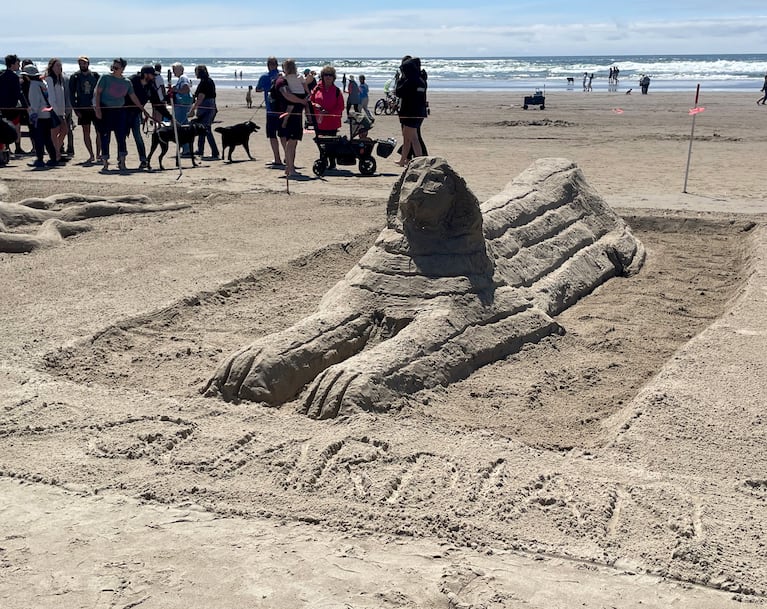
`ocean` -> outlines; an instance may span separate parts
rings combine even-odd
[[[548,57],[422,58],[422,65],[428,74],[429,89],[433,91],[485,91],[582,90],[583,73],[594,74],[593,91],[608,91],[608,71],[613,65],[620,69],[618,91],[637,87],[640,76],[644,73],[652,78],[651,91],[694,91],[698,83],[703,91],[760,91],[767,68],[767,54],[721,55],[552,56]],[[265,69],[265,58],[237,58],[203,57],[168,58],[147,57],[143,58],[126,58],[129,64],[125,74],[135,73],[143,64],[160,62],[163,67],[163,76],[173,62],[179,61],[185,65],[186,75],[194,80],[194,65],[204,64],[218,87],[228,88],[254,86]],[[380,92],[396,72],[401,58],[295,58],[300,70],[308,68],[318,71],[326,63],[335,66],[340,79],[343,74],[358,76],[363,73],[374,94]],[[101,73],[107,73],[112,58],[91,57],[91,68]],[[76,58],[62,58],[65,74],[78,70]],[[46,66],[47,59],[39,58],[34,61],[42,69]],[[568,86],[567,77],[573,78],[574,84]]]

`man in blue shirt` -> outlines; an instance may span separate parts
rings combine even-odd
[[[269,92],[274,81],[279,77],[280,73],[278,69],[278,61],[276,57],[270,56],[267,60],[267,64],[268,72],[264,74],[260,77],[256,86],[256,92],[264,92],[264,103],[266,110],[266,135],[270,143],[273,152],[274,160],[267,165],[274,168],[283,168],[284,165],[281,159],[280,146],[280,142],[278,138],[278,130],[281,121],[278,113],[272,110]]]

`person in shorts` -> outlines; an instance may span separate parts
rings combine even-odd
[[[89,58],[85,55],[78,57],[79,70],[69,77],[69,90],[72,107],[83,133],[83,140],[89,155],[88,164],[94,163],[96,157],[101,157],[100,141],[98,133],[95,134],[96,146],[96,153],[95,157],[91,137],[91,125],[95,125],[94,95],[99,76],[96,72],[91,71],[89,67]]]
[[[264,103],[266,110],[266,136],[269,141],[273,154],[273,161],[267,165],[273,168],[283,168],[284,165],[281,159],[280,144],[278,137],[278,131],[281,121],[280,116],[281,112],[276,111],[272,108],[271,99],[269,93],[272,85],[280,75],[278,67],[278,61],[276,57],[270,56],[267,60],[267,65],[268,71],[260,77],[256,86],[256,92],[264,92]]]

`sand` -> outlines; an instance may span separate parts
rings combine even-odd
[[[628,223],[647,248],[648,260],[639,275],[611,280],[556,318],[567,334],[547,338],[450,386],[416,393],[396,412],[316,422],[296,413],[294,403],[278,409],[201,397],[199,391],[225,354],[302,319],[368,248],[385,223],[385,202],[399,172],[393,157],[378,160],[378,174],[364,178],[351,166],[316,180],[310,170],[318,152],[309,138],[299,145],[297,163],[307,178],[286,183],[272,168],[263,132],[251,137],[252,162],[238,148],[234,164],[206,161],[194,170],[186,159],[182,170],[103,175],[79,164],[85,157],[77,130],[75,161],[64,168],[34,173],[20,160],[0,170],[0,201],[68,192],[103,195],[144,194],[158,204],[190,203],[189,208],[143,215],[119,215],[89,220],[93,229],[31,254],[0,254],[0,607],[339,607],[734,607],[767,605],[767,511],[765,389],[767,270],[765,263],[767,205],[762,197],[764,117],[755,95],[702,93],[686,194],[682,193],[695,94],[634,95],[570,92],[547,96],[546,111],[521,109],[522,100],[506,94],[433,94],[424,134],[430,153],[445,157],[483,201],[540,157],[565,157],[578,163],[589,182]],[[221,125],[264,116],[244,107],[244,90],[221,92]],[[371,136],[397,137],[397,119],[379,116]],[[138,166],[130,141],[128,167]]]

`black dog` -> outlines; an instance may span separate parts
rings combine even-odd
[[[242,145],[246,151],[249,159],[253,160],[249,150],[249,136],[261,128],[252,121],[247,121],[234,125],[215,128],[215,131],[221,133],[222,141],[222,157],[228,147],[229,148],[228,161],[232,163],[232,155],[234,148],[238,145]]]
[[[147,159],[147,169],[151,169],[150,164],[152,156],[158,146],[162,149],[158,159],[160,169],[164,169],[162,164],[162,160],[168,151],[170,142],[176,142],[173,125],[171,125],[162,127],[153,132],[151,140],[151,147]],[[182,146],[187,144],[191,147],[197,137],[205,135],[206,129],[203,124],[195,120],[191,120],[187,125],[177,125],[179,143],[178,141],[177,145]],[[192,155],[192,163],[194,167],[197,167],[194,155]]]

